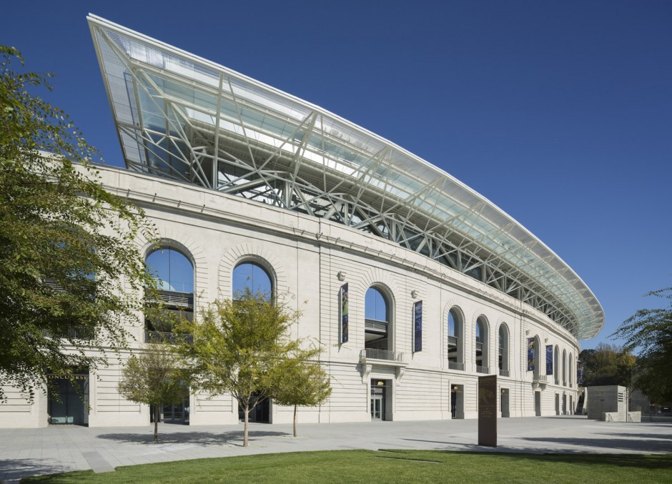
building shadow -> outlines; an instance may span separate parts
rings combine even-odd
[[[610,449],[616,451],[623,450],[645,452],[672,452],[672,442],[665,440],[661,440],[656,436],[654,441],[652,437],[648,439],[636,438],[631,439],[611,438],[582,438],[570,437],[566,438],[556,437],[524,437],[520,440],[535,442],[546,442],[556,444],[569,445],[573,445],[585,447],[595,447],[603,449]]]
[[[227,445],[242,446],[243,436],[243,430],[219,433],[201,432],[180,432],[162,433],[159,429],[158,439],[160,444],[192,444],[204,446],[213,445]],[[97,438],[127,443],[153,444],[153,434],[143,433],[110,433],[97,435]],[[291,436],[285,432],[269,431],[249,431],[249,438],[251,442],[265,437]]]
[[[633,433],[620,433],[619,435],[624,437],[644,439],[661,440],[672,440],[672,434],[655,434]],[[603,433],[601,435],[613,435],[615,434]]]

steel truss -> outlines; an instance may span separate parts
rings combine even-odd
[[[538,283],[538,259],[529,255],[539,241],[535,237],[524,244],[504,246],[500,238],[517,224],[513,221],[488,232],[478,226],[480,214],[491,207],[485,199],[473,205],[457,207],[449,218],[435,216],[441,201],[435,194],[447,190],[442,177],[421,185],[412,193],[401,193],[394,181],[397,176],[413,177],[408,173],[400,173],[394,148],[381,142],[377,149],[354,144],[340,131],[333,128],[334,120],[321,111],[304,106],[300,118],[291,117],[267,104],[256,103],[249,95],[243,96],[228,73],[220,72],[217,83],[189,83],[175,73],[131,56],[110,32],[100,28],[94,38],[113,52],[124,67],[124,79],[131,116],[125,120],[115,115],[128,167],[134,170],[191,183],[227,194],[333,221],[394,242],[474,278],[539,310],[577,337],[582,337],[578,321],[595,317],[585,305],[568,306],[557,294],[567,294],[567,284]],[[566,273],[561,275],[571,276],[573,272],[565,265]],[[498,243],[499,253],[488,249]],[[129,143],[136,143],[131,157]]]

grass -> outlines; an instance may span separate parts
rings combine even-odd
[[[637,483],[672,482],[672,455],[521,454],[393,450],[381,451],[349,450],[343,451],[290,453],[207,459],[122,467],[111,473],[97,474],[87,471],[29,478],[21,482],[58,483],[192,483],[212,482],[241,483],[258,482],[291,483],[304,482],[309,483],[332,482],[336,483],[451,482],[572,482],[586,482],[592,484],[604,482]]]

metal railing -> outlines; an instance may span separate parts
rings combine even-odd
[[[545,375],[535,374],[533,377],[533,382],[536,383],[543,383],[543,384],[547,383],[547,375]]]
[[[168,306],[183,308],[188,309],[192,309],[194,300],[193,293],[186,293],[174,291],[158,290],[157,293],[157,300]]]
[[[476,371],[477,373],[481,373],[488,374],[489,372],[489,368],[490,367],[477,365],[476,367]]]
[[[403,362],[404,356],[403,352],[397,352],[389,350],[378,349],[372,348],[366,348],[361,350],[360,355],[360,360],[372,359],[392,361],[399,362]]]
[[[184,342],[191,343],[193,340],[192,336],[187,334],[180,334],[169,332],[164,332],[147,330],[145,333],[145,342],[148,343],[171,344],[175,344],[179,342]]]
[[[500,367],[499,371],[499,375],[501,376],[508,377],[510,376],[510,373],[508,369],[501,369]]]
[[[464,363],[455,361],[449,361],[448,364],[449,365],[449,369],[464,371]]]

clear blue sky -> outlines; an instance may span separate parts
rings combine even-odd
[[[647,291],[672,285],[672,2],[664,0],[490,1],[352,1],[326,2],[288,0],[280,2],[31,1],[6,3],[0,23],[0,42],[21,48],[30,69],[57,73],[50,101],[66,110],[110,164],[121,164],[121,154],[85,17],[88,11],[224,65],[321,106],[391,140],[454,175],[500,206],[534,233],[575,269],[596,294],[606,312],[606,325],[598,337],[582,343],[589,348],[604,340],[636,309],[655,303],[642,297]]]

